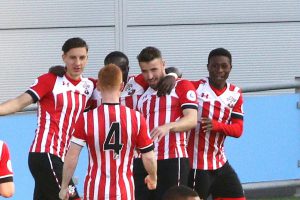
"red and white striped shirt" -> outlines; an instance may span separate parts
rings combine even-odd
[[[0,183],[9,182],[13,181],[12,180],[13,174],[12,168],[9,151],[8,146],[4,142],[0,140]]]
[[[212,120],[226,125],[230,125],[233,119],[243,120],[243,101],[241,89],[227,82],[226,89],[220,92],[210,86],[207,78],[196,81],[192,81],[196,89],[199,103],[198,116],[198,123],[196,128],[191,130],[188,141],[188,152],[190,161],[190,165],[193,169],[214,170],[223,166],[227,162],[224,149],[224,142],[227,135],[231,135],[220,131],[215,131],[213,130],[207,133],[202,130],[200,119],[203,117],[212,119]]]
[[[129,77],[128,81],[125,86],[120,96],[120,104],[128,107],[132,109],[136,109],[137,107],[138,100],[140,97],[148,87],[148,84],[145,82],[143,77],[142,74],[137,75],[139,76],[133,76]],[[93,93],[92,98],[93,99],[97,101],[97,106],[101,105],[102,98],[101,93],[96,88]]]
[[[87,145],[89,153],[89,161],[88,170],[84,185],[84,200],[96,200],[100,199],[115,200],[129,200],[134,199],[134,189],[133,174],[132,170],[133,166],[133,161],[134,149],[137,148],[143,153],[153,150],[153,142],[150,138],[145,119],[140,113],[127,107],[116,104],[102,104],[97,108],[83,114],[80,118],[76,126],[74,134],[71,141],[79,145],[83,146]]]
[[[158,97],[156,91],[150,87],[146,90],[144,94],[140,97],[138,104],[138,110],[143,113],[146,118],[147,124],[150,130],[156,127],[163,125],[167,123],[174,122],[184,116],[181,110],[189,108],[197,109],[198,108],[196,95],[194,87],[191,82],[182,79],[178,79],[175,86],[169,95]],[[157,159],[160,160],[166,159],[187,157],[186,145],[186,141],[187,137],[186,132],[177,132],[175,133],[168,133],[161,139],[159,143],[155,142],[155,151],[157,154]]]
[[[91,96],[94,88],[94,83],[90,80],[86,78],[82,78],[76,82],[66,76],[61,77],[48,73],[37,78],[34,84],[26,92],[31,95],[35,102],[38,101],[38,125],[35,137],[30,149],[30,152],[43,152],[50,153],[59,157],[63,160],[69,145],[74,126],[79,116],[85,109],[87,101]]]

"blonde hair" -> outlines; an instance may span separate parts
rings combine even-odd
[[[116,65],[114,64],[109,64],[107,65],[106,65],[102,68],[101,69],[98,74],[98,82],[101,89],[115,89],[119,88],[122,82],[123,82],[122,77],[123,76],[122,73],[121,69]]]

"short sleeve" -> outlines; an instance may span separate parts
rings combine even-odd
[[[198,109],[198,106],[197,97],[194,85],[189,81],[187,80],[181,79],[181,80],[177,82],[176,91],[177,96],[178,94],[180,104],[182,109],[188,109],[186,108],[194,109]]]
[[[34,103],[35,103],[44,97],[45,95],[53,90],[57,76],[51,73],[47,73],[37,78],[33,84],[31,85],[30,89],[25,92],[29,94],[33,97]]]
[[[153,141],[150,137],[149,131],[147,127],[145,118],[140,114],[139,113],[140,123],[140,128],[137,137],[137,147],[140,151],[142,153],[146,153],[154,149]]]
[[[81,146],[85,146],[87,138],[85,130],[85,125],[84,114],[81,114],[75,126],[74,132],[72,138],[71,137],[71,142],[72,142]]]

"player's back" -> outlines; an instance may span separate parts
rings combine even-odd
[[[135,147],[142,146],[143,141],[138,135],[145,131],[147,132],[142,134],[148,134],[147,131],[145,120],[140,114],[140,113],[129,108],[118,104],[102,104],[99,107],[84,114],[85,122],[85,131],[87,135],[87,144],[89,151],[89,162],[88,173],[85,182],[85,190],[88,193],[84,196],[89,196],[93,199],[133,199],[134,193],[134,187],[132,175],[132,169],[133,155]]]

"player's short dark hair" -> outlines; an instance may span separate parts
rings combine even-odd
[[[128,68],[129,66],[129,60],[127,56],[122,52],[118,51],[114,51],[110,53],[105,57],[104,61],[104,65],[113,64],[117,65],[118,66],[123,70]]]
[[[211,58],[215,56],[225,56],[229,58],[230,62],[231,65],[232,63],[232,58],[231,54],[227,49],[223,48],[215,48],[217,49],[213,49],[209,54],[208,59],[208,64],[210,60],[210,58]]]
[[[139,63],[140,62],[149,62],[157,58],[162,58],[162,56],[161,52],[158,48],[149,46],[149,47],[144,48],[139,54],[137,57]]]
[[[188,198],[189,197],[198,197],[198,196],[197,192],[194,191],[190,188],[186,186],[181,185],[179,186],[174,186],[168,189],[164,194],[162,200],[184,200]]]
[[[73,37],[75,38],[71,38],[67,40],[66,40],[62,47],[62,51],[65,53],[67,53],[70,49],[77,48],[85,47],[88,52],[88,46],[86,42],[86,41],[79,37]]]

